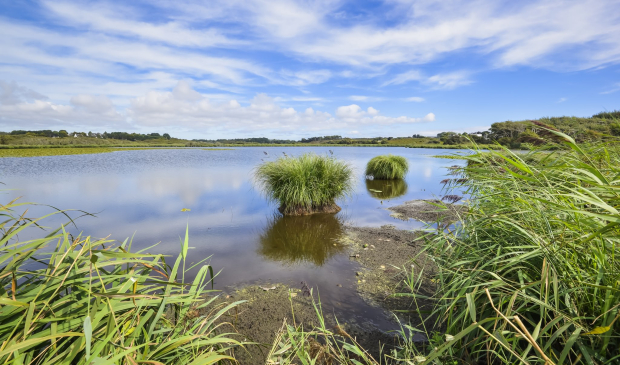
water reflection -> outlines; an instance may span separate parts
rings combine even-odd
[[[309,262],[321,267],[331,256],[344,251],[344,246],[336,242],[343,232],[343,223],[338,216],[331,214],[315,214],[308,216],[287,216],[275,215],[269,220],[265,230],[260,236],[260,244],[258,252],[267,259],[278,261],[291,265],[296,263]]]
[[[366,188],[370,196],[380,200],[395,198],[402,196],[406,194],[408,189],[408,186],[405,180],[382,180],[366,179]]]

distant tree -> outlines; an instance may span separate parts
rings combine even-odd
[[[58,137],[64,138],[69,136],[68,132],[65,130],[60,130],[58,134],[60,136]]]

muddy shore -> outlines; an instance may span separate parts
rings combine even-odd
[[[433,295],[434,286],[429,278],[434,270],[433,264],[422,251],[424,233],[417,231],[399,230],[389,224],[378,228],[364,227],[347,227],[338,241],[347,247],[349,258],[360,263],[360,268],[356,272],[357,292],[368,304],[383,308],[388,316],[396,320],[391,313],[397,313],[399,321],[421,328],[424,324],[429,329],[432,325],[434,318],[421,318],[419,314],[427,311],[433,306],[430,301],[416,300],[409,296],[392,296],[396,293],[408,293],[412,291],[404,283],[403,279],[412,274],[416,277],[421,274],[420,286],[415,290],[422,295]],[[225,315],[224,319],[232,324],[239,333],[242,340],[259,343],[235,352],[241,364],[263,364],[277,332],[285,320],[288,324],[303,325],[305,330],[311,330],[318,320],[308,288],[294,288],[278,283],[263,283],[244,287],[224,296],[219,300],[229,302],[243,300],[248,301]],[[340,323],[343,329],[352,336],[377,359],[382,345],[384,353],[397,344],[396,335],[358,323]],[[399,215],[399,219],[414,219],[429,222],[435,221],[454,222],[462,208],[452,207],[439,211],[434,205],[418,200],[387,209]],[[333,316],[325,315],[326,327],[333,328],[337,325]],[[424,341],[424,335],[418,339]]]
[[[448,225],[458,220],[460,215],[461,215],[466,211],[466,207],[463,205],[451,204],[446,204],[438,200],[411,200],[400,205],[386,208],[393,213],[389,214],[395,218],[403,220],[416,220],[428,223],[433,223],[440,222],[445,225]]]

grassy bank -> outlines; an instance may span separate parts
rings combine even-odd
[[[434,313],[442,320],[434,328],[443,328],[437,348],[428,354],[413,346],[405,346],[402,353],[424,357],[426,362],[456,360],[468,363],[614,364],[620,361],[620,327],[618,323],[620,303],[620,268],[619,253],[620,224],[618,178],[620,171],[620,148],[617,144],[579,145],[566,135],[555,133],[571,149],[560,153],[537,152],[514,154],[507,150],[499,152],[484,152],[474,149],[474,154],[464,157],[468,162],[467,167],[457,170],[459,175],[447,182],[449,189],[465,189],[471,195],[470,210],[456,230],[429,237],[427,252],[440,267],[435,279],[439,284]],[[415,292],[417,272],[410,274],[411,293],[402,294],[420,298]]]
[[[0,148],[0,158],[5,157],[30,157],[51,156],[68,155],[91,154],[107,153],[119,151],[129,151],[142,150],[155,149],[155,147],[147,148],[120,148],[98,147],[80,147],[76,148],[72,147],[65,147],[61,148],[9,148],[11,149]]]

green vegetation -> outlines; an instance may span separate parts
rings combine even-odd
[[[369,194],[373,197],[380,200],[395,198],[402,196],[406,194],[408,189],[408,186],[405,180],[401,179],[389,180],[384,180],[366,179],[366,188]]]
[[[408,171],[408,162],[406,158],[389,154],[390,155],[382,155],[372,158],[368,163],[366,169],[365,174],[375,179],[386,180],[403,179]]]
[[[130,151],[156,149],[157,148],[120,148],[98,147],[67,147],[65,148],[12,148],[8,149],[4,148],[0,148],[0,158],[5,157],[32,157],[49,156],[66,155],[89,154],[107,153],[119,151]]]
[[[27,209],[29,205],[12,202],[0,208],[2,219],[0,247],[0,359],[5,364],[218,364],[231,359],[227,354],[230,347],[241,344],[226,333],[233,328],[220,320],[220,315],[239,303],[218,306],[212,305],[214,298],[205,301],[213,276],[213,269],[203,261],[193,265],[200,268],[193,283],[184,284],[178,277],[184,276],[188,245],[187,231],[182,246],[182,252],[173,263],[166,261],[163,255],[147,253],[148,249],[131,254],[131,242],[126,241],[119,245],[110,240],[79,236],[73,237],[62,229],[50,232],[44,238],[22,241],[17,238],[25,230],[40,229],[43,219],[60,212],[36,219],[29,219],[14,211]]]
[[[547,129],[553,129],[561,132],[571,137],[578,143],[605,141],[620,136],[620,111],[614,111],[612,112],[604,112],[596,114],[589,118],[573,117],[549,117],[541,118],[536,121],[519,121],[515,122],[509,121],[498,123],[493,123],[489,131],[485,136],[488,140],[496,141],[505,146],[512,148],[532,149],[536,146],[544,145],[548,142],[549,138],[555,138]]]
[[[466,189],[471,196],[470,209],[456,229],[439,233],[428,241],[427,252],[439,268],[433,280],[437,280],[436,308],[434,313],[442,320],[432,328],[442,328],[450,338],[428,354],[419,354],[413,345],[402,349],[410,356],[424,356],[427,363],[460,359],[467,363],[486,363],[605,364],[617,363],[620,359],[620,304],[620,272],[619,249],[620,228],[618,177],[620,173],[620,146],[616,144],[578,145],[571,137],[557,132],[552,133],[570,149],[561,153],[531,152],[525,155],[512,153],[508,150],[497,152],[474,151],[472,155],[461,157],[468,161],[467,167],[457,170],[462,174],[448,182],[450,188]],[[408,280],[413,298],[423,298],[415,294],[421,273],[411,272]]]
[[[413,304],[431,299],[436,303],[432,313],[418,311],[419,316],[428,320],[418,328],[404,325],[399,333],[400,343],[391,351],[382,355],[399,364],[616,364],[620,359],[620,273],[619,253],[620,225],[618,178],[620,174],[620,148],[618,144],[579,145],[570,137],[555,131],[554,136],[562,139],[569,150],[560,153],[536,152],[515,155],[508,150],[484,152],[476,147],[470,156],[458,156],[469,161],[467,166],[454,171],[458,175],[447,182],[449,194],[464,188],[470,196],[469,210],[453,228],[427,234],[425,252],[437,266],[433,272],[424,272],[415,260],[404,281],[410,291],[395,295],[410,297]],[[279,354],[280,364],[293,364],[295,356],[303,363],[329,358],[332,364],[376,364],[384,362],[373,358],[351,338],[338,329],[326,329],[319,304],[316,310],[321,324],[316,328],[284,325],[271,352]],[[436,294],[430,297],[420,294],[420,288],[429,283],[436,287]],[[428,344],[413,342],[413,334],[424,332],[429,340]]]
[[[620,111],[598,113],[590,117],[547,117],[534,121],[510,121],[493,123],[490,130],[470,133],[446,132],[439,133],[436,137],[427,137],[416,134],[406,137],[389,137],[381,136],[366,138],[350,138],[337,135],[302,138],[298,141],[274,139],[264,137],[223,139],[203,139],[187,140],[175,138],[166,133],[162,134],[156,133],[145,134],[121,132],[104,133],[55,131],[48,130],[30,131],[19,130],[10,132],[0,132],[0,148],[7,146],[67,146],[82,147],[87,146],[132,147],[230,147],[253,146],[331,146],[396,147],[456,149],[472,148],[471,142],[487,145],[487,148],[495,148],[497,143],[513,149],[531,149],[547,143],[550,136],[546,131],[545,127],[552,127],[572,137],[578,142],[586,142],[605,141],[614,136],[620,136]]]
[[[308,153],[298,157],[282,157],[274,161],[264,163],[255,169],[255,180],[269,199],[280,203],[280,213],[287,215],[303,215],[321,212],[334,213],[340,210],[334,201],[349,194],[353,188],[353,172],[351,167],[346,163],[331,157]]]

